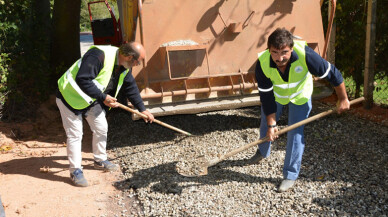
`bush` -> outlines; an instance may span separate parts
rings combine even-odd
[[[0,26],[2,31],[0,31],[0,78],[0,96],[1,116],[2,120],[24,119],[25,115],[31,117],[35,110],[33,104],[39,105],[39,100],[45,99],[50,88],[47,82],[48,74],[49,49],[50,38],[47,37],[50,30],[45,23],[50,21],[45,17],[46,22],[42,22],[42,15],[38,9],[41,9],[40,5],[41,1],[23,1],[19,0],[11,1],[0,1]]]
[[[2,108],[5,102],[7,94],[8,89],[7,87],[7,83],[8,73],[9,75],[8,69],[10,58],[9,58],[7,53],[0,53],[0,108]]]

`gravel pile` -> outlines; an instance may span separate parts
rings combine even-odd
[[[139,203],[136,213],[117,211],[122,216],[283,216],[386,216],[388,212],[388,140],[388,127],[361,119],[349,113],[341,115],[334,114],[309,124],[305,127],[306,144],[301,173],[295,187],[289,192],[277,193],[277,188],[282,179],[282,170],[285,151],[286,135],[282,135],[272,147],[272,155],[257,165],[248,165],[246,160],[255,153],[256,148],[252,148],[209,168],[207,176],[186,177],[179,174],[180,170],[186,170],[199,162],[213,158],[259,139],[259,106],[241,109],[212,112],[194,115],[185,115],[162,117],[157,119],[196,135],[190,138],[155,124],[146,124],[142,121],[132,121],[128,112],[117,110],[109,116],[109,148],[116,156],[115,162],[120,164],[123,174],[123,179],[116,183],[117,187],[130,194],[123,199],[135,198]],[[328,106],[315,102],[311,116],[328,109]],[[284,115],[278,124],[285,127],[287,123]]]
[[[198,45],[198,43],[189,39],[190,40],[178,40],[165,43],[162,44],[161,47],[174,46],[181,46],[194,45]]]

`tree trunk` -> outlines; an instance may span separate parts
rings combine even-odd
[[[36,25],[40,27],[39,31],[41,31],[37,34],[40,34],[46,41],[46,43],[49,43],[50,32],[51,28],[51,20],[50,15],[51,11],[50,6],[50,1],[48,0],[34,0],[33,3],[33,9],[34,13],[36,16],[36,20],[34,21],[34,25]],[[37,30],[36,28],[35,31]]]
[[[361,89],[361,85],[357,83],[356,82],[355,98],[356,98],[360,97]]]
[[[51,16],[50,18],[51,11],[50,4],[50,0],[32,0],[32,6],[33,16],[31,19],[32,22],[29,28],[30,35],[29,39],[31,40],[28,44],[32,45],[31,50],[27,51],[29,58],[31,62],[30,66],[37,65],[39,66],[35,67],[30,76],[31,80],[34,80],[34,91],[37,91],[41,98],[42,99],[46,99],[51,91],[52,85],[49,84],[49,79],[50,75],[48,75],[49,71],[50,47]]]
[[[18,64],[14,67],[15,73],[29,70],[28,73],[23,73],[23,75],[16,75],[16,84],[19,91],[23,92],[24,96],[38,99],[37,95],[44,98],[47,92],[49,91],[47,87],[50,87],[48,83],[49,60],[50,50],[49,48],[50,44],[50,29],[51,25],[50,10],[50,0],[32,0],[25,17],[22,27],[20,28],[21,32],[19,45],[24,51],[15,57]]]
[[[51,50],[51,55],[50,64],[56,80],[63,74],[65,70],[71,66],[76,60],[80,58],[80,41],[79,37],[80,27],[80,20],[81,0],[54,0],[53,19],[52,39]]]

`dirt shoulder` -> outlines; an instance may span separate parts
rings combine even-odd
[[[56,108],[55,101],[52,97],[48,102],[43,105],[39,111],[42,116],[38,121],[15,124],[0,122],[0,195],[7,217],[18,216],[111,216],[117,209],[117,199],[120,192],[112,184],[119,179],[120,172],[108,173],[93,169],[93,156],[91,152],[91,133],[85,122],[83,145],[83,164],[85,176],[90,186],[83,188],[73,186],[69,177],[68,164],[66,152],[66,137],[61,122],[59,113]]]

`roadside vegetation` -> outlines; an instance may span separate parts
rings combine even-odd
[[[337,1],[335,20],[336,25],[335,54],[335,66],[340,69],[344,76],[348,94],[350,97],[357,98],[363,95],[365,60],[365,50],[366,34],[368,1],[356,1],[347,0],[343,1]],[[375,76],[373,98],[375,104],[388,108],[388,61],[388,30],[387,26],[388,20],[388,15],[386,12],[388,9],[388,0],[377,1],[375,56]],[[323,16],[324,26],[327,26],[327,13],[328,1],[323,5]]]
[[[82,0],[81,2],[81,6],[80,27],[80,31],[83,32],[91,32],[90,17],[89,19],[88,3],[90,2],[94,2],[91,0]],[[93,15],[93,19],[99,19],[111,17],[106,6],[104,5],[106,4],[97,3],[95,4],[90,4],[90,7]],[[108,3],[111,7],[114,12],[116,19],[119,19],[119,15],[118,11],[117,2],[116,0],[108,0]]]

